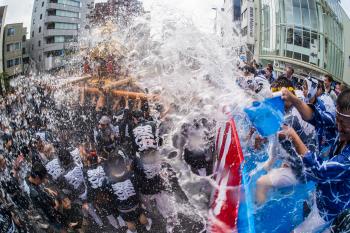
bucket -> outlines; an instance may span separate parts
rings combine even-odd
[[[284,102],[281,98],[281,96],[276,96],[272,98],[267,98],[263,101],[260,102],[258,101],[253,102],[252,106],[244,109],[244,110],[252,124],[263,137],[270,136],[277,133],[281,126],[283,122],[284,110]]]

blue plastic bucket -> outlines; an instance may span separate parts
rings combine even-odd
[[[245,112],[253,125],[261,135],[265,137],[270,136],[278,132],[283,122],[284,110],[284,102],[279,95],[272,98],[268,98],[261,102],[257,101],[253,102],[252,106],[244,109]]]

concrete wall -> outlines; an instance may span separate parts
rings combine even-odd
[[[4,34],[5,20],[6,16],[7,6],[0,6],[0,75],[3,71],[3,42]]]
[[[3,50],[4,58],[4,70],[6,74],[10,76],[14,76],[22,73],[23,71],[23,64],[22,60],[23,60],[22,48],[26,46],[26,42],[23,37],[24,36],[26,35],[26,28],[23,27],[23,23],[19,23],[15,24],[9,24],[5,26],[4,37],[3,46],[4,52]],[[15,59],[19,59],[19,64],[8,68],[8,64],[7,64],[9,60],[13,60]],[[19,48],[13,51],[8,51],[7,48],[9,45],[19,43]],[[11,30],[9,29],[14,29],[16,34],[12,35],[8,35],[8,30]]]

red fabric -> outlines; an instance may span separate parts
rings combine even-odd
[[[223,233],[232,232],[237,229],[237,224],[240,196],[241,174],[241,165],[244,159],[234,121],[232,120],[226,123],[223,138],[221,145],[216,145],[219,152],[216,170],[216,184],[219,186],[213,192],[213,198],[209,223],[210,224],[209,229],[211,233]],[[220,137],[221,129],[218,134],[217,143],[220,143]],[[226,147],[227,154],[225,151]]]

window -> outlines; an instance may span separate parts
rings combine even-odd
[[[16,66],[21,64],[21,62],[20,58],[16,58],[15,60],[14,58],[14,65],[16,65]]]
[[[294,52],[294,59],[299,60],[301,60],[301,54],[296,52]]]
[[[294,42],[293,37],[293,32],[294,32],[293,28],[287,28],[287,43],[289,44],[293,44],[293,40]]]
[[[26,54],[26,48],[22,48],[22,55]]]
[[[19,42],[15,43],[7,44],[6,48],[7,46],[7,52],[12,52],[20,49],[21,47],[20,43]]]
[[[59,10],[51,9],[53,10],[49,10],[48,13],[49,16],[58,16],[65,17],[76,18],[80,18],[80,14],[77,12],[67,11],[63,10]]]
[[[34,13],[38,12],[37,11],[37,8],[35,6]]]
[[[48,57],[54,56],[52,57],[63,56],[64,55],[64,51],[62,50],[53,50],[55,51],[51,51],[46,54],[47,58]]]
[[[46,44],[61,43],[71,42],[75,42],[78,40],[75,37],[71,36],[54,36],[52,37],[48,37],[46,42],[48,43]]]
[[[34,31],[33,29],[31,36],[33,39],[34,35]]]
[[[44,7],[44,3],[46,2],[42,2],[42,7]]]
[[[39,28],[39,33],[41,33],[41,25]]]
[[[50,3],[54,3],[67,5],[76,7],[80,7],[81,5],[80,1],[72,0],[50,0]]]
[[[40,54],[38,59],[40,63],[42,59],[42,56]]]
[[[7,63],[7,68],[10,68],[14,66],[14,61],[12,60],[8,60]]]
[[[295,29],[294,32],[294,44],[297,46],[302,46],[302,31],[298,29]]]
[[[40,20],[42,20],[42,14],[40,14]]]
[[[14,58],[16,59],[8,60],[7,61],[7,67],[10,68],[14,66],[20,65],[21,63],[21,59],[19,58]]]
[[[76,18],[80,18],[80,14],[76,12],[66,11],[60,10],[56,10],[56,15],[59,16],[67,17]]]
[[[78,25],[77,24],[65,23],[54,23],[53,27],[55,27],[52,29],[61,29],[72,30],[76,30],[78,29]]]
[[[41,47],[41,40],[39,40],[38,43],[38,47]]]
[[[243,35],[241,36],[246,36],[248,32],[248,26],[247,26],[243,28],[241,34]]]
[[[15,28],[8,28],[7,32],[7,36],[14,36],[16,32]]]
[[[32,44],[32,52],[34,49],[34,44]]]
[[[26,35],[23,35],[22,40],[22,42],[25,42],[26,40]]]

